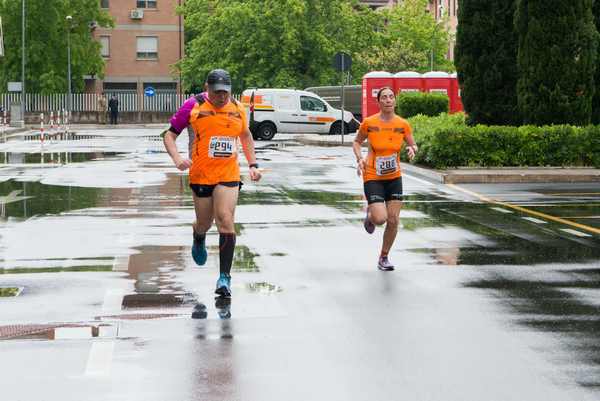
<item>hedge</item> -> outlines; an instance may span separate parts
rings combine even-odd
[[[447,113],[449,99],[447,95],[436,93],[414,92],[405,92],[399,94],[397,98],[396,108],[398,115],[407,118],[415,116],[420,114],[428,116],[436,116],[442,113]]]
[[[594,166],[600,169],[600,126],[575,127],[566,125],[546,126],[526,126],[516,127],[479,125],[472,127],[466,126],[463,113],[452,115],[443,114],[435,118],[419,116],[410,119],[415,139],[421,148],[414,162],[436,168],[459,167],[496,167],[547,166]]]

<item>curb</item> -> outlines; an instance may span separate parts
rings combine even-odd
[[[525,168],[511,167],[490,169],[480,168],[463,168],[444,170],[437,170],[406,163],[401,163],[402,169],[411,174],[430,181],[443,184],[462,184],[527,183],[571,183],[600,182],[600,169],[581,167],[570,168],[554,167],[539,168],[541,167]],[[341,143],[341,136],[324,136],[299,134],[293,138],[301,144],[330,147],[337,146],[351,146],[354,139],[354,134],[345,135],[344,144]]]

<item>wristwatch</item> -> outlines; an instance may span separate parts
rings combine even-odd
[[[259,166],[257,163],[256,163],[251,163],[250,165],[249,163],[249,168],[257,168],[258,170]]]

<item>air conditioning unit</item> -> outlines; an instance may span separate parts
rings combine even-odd
[[[130,11],[130,18],[133,19],[142,19],[143,17],[143,10],[137,9],[135,9]]]

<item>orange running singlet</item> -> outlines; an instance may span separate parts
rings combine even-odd
[[[363,176],[364,182],[375,180],[390,180],[401,176],[399,151],[401,151],[403,144],[405,135],[412,133],[412,129],[407,121],[398,116],[394,116],[392,120],[385,122],[380,119],[380,112],[363,120],[359,130],[361,133],[366,134],[369,146],[369,152],[366,161],[365,172]]]
[[[192,166],[189,173],[191,184],[215,185],[222,182],[229,182],[240,181],[240,172],[237,158],[239,137],[247,127],[246,115],[244,109],[231,99],[223,108],[217,109],[208,101],[195,105],[190,114],[190,123],[196,135],[192,152]]]

